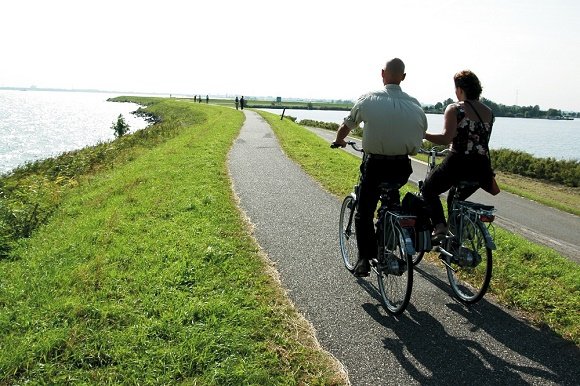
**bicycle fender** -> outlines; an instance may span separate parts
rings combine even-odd
[[[496,250],[497,248],[490,234],[486,228],[484,226],[483,229],[483,233],[485,241],[486,247],[490,249],[491,250]]]
[[[405,247],[405,252],[410,255],[416,254],[415,253],[415,249],[413,243],[413,239],[411,233],[408,229],[404,228],[402,228],[402,235],[404,243],[403,244]]]

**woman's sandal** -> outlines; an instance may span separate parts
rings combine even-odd
[[[439,245],[446,237],[446,232],[440,232],[433,234],[431,237],[431,241],[433,245]]]
[[[441,243],[446,237],[447,231],[447,227],[443,227],[435,231],[431,236],[431,241],[433,245],[437,245]]]

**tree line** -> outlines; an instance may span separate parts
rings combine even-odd
[[[576,118],[580,118],[580,112],[563,112],[562,110],[551,108],[547,110],[542,110],[539,105],[531,106],[519,106],[515,105],[509,106],[497,103],[485,98],[481,98],[481,101],[490,107],[496,117],[538,118],[551,119]],[[446,106],[456,101],[449,98],[443,102],[439,102],[434,105],[424,106],[425,112],[438,114],[443,113]]]

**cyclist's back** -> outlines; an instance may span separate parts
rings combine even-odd
[[[426,117],[418,101],[402,91],[400,85],[401,81],[405,79],[404,63],[396,57],[388,62],[382,72],[384,90],[368,93],[359,98],[337,133],[335,144],[342,146],[346,144],[344,139],[350,131],[363,122],[363,148],[367,155],[361,167],[362,176],[358,200],[358,209],[356,217],[357,241],[359,252],[359,260],[355,269],[355,276],[367,276],[370,270],[369,260],[376,256],[377,248],[373,219],[380,193],[379,187],[382,182],[393,182],[406,183],[412,171],[409,154],[416,154],[421,145],[424,134],[427,129]]]
[[[413,155],[418,152],[427,126],[426,117],[418,101],[402,91],[400,86],[396,84],[387,84],[384,89],[366,94],[357,101],[350,114],[345,120],[345,124],[353,129],[358,126],[360,122],[364,122],[363,137],[363,149],[369,154],[392,155]]]

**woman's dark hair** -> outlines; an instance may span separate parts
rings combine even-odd
[[[467,99],[479,99],[482,92],[482,87],[480,82],[477,76],[471,71],[467,70],[464,70],[459,72],[454,75],[454,82],[456,87],[459,87],[464,90]]]

